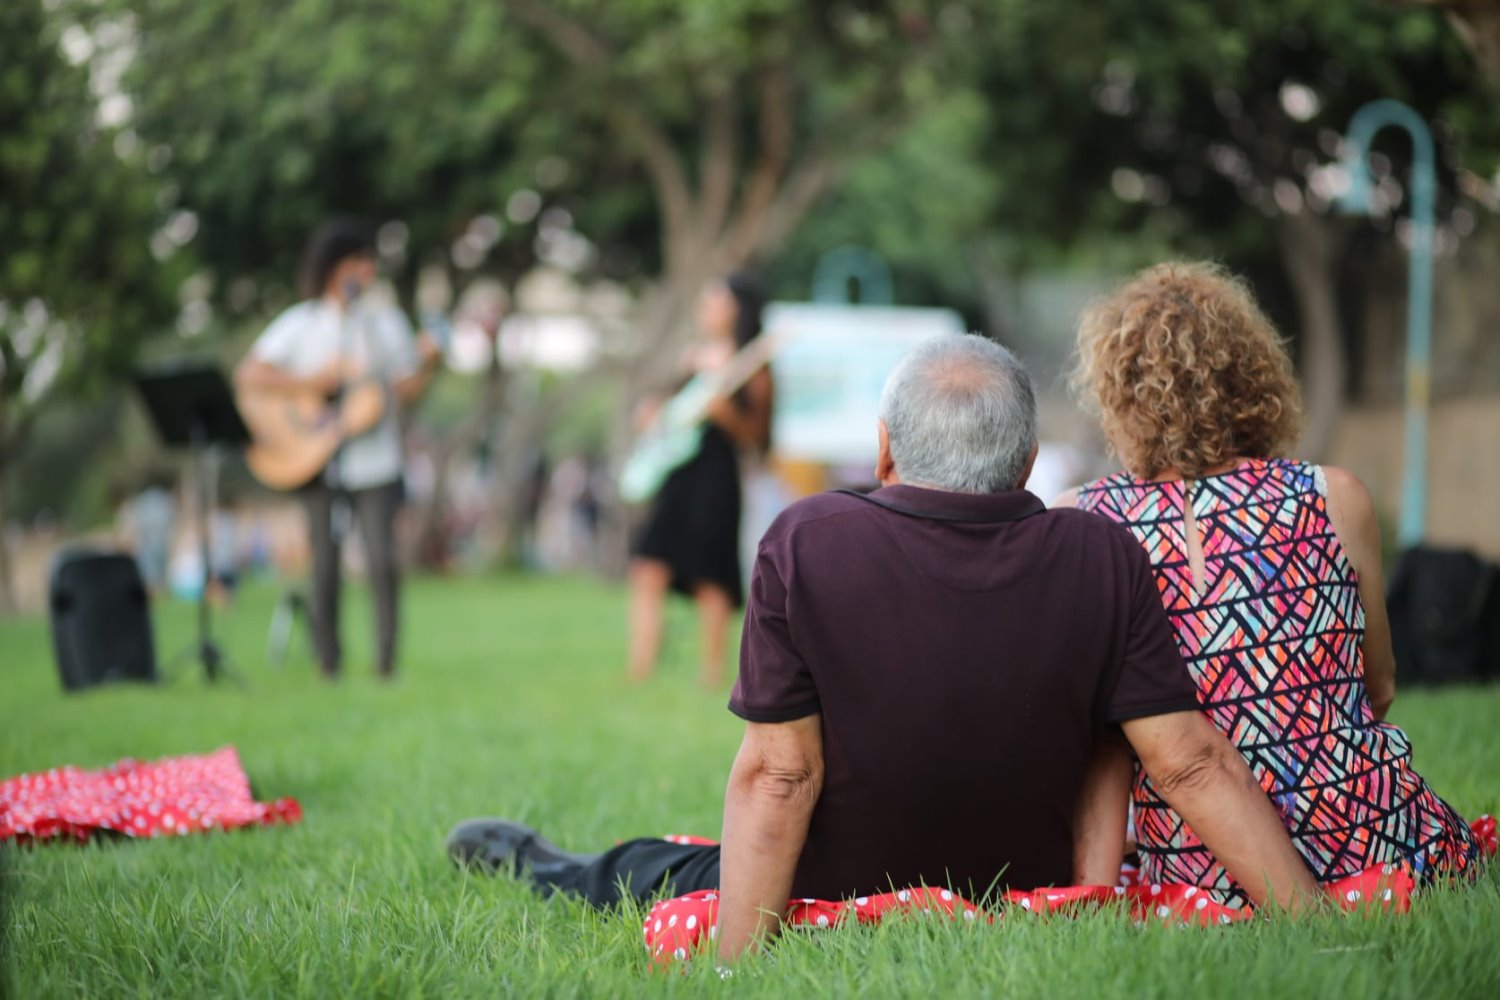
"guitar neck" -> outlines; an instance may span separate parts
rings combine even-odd
[[[745,385],[768,361],[778,345],[776,334],[766,334],[752,341],[733,356],[722,370],[710,376],[713,383],[712,398],[722,398],[733,394]]]

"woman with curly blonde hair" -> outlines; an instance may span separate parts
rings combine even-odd
[[[1169,263],[1146,269],[1086,312],[1081,321],[1074,382],[1127,471],[1092,482],[1057,501],[1104,515],[1129,529],[1150,555],[1161,595],[1205,712],[1242,752],[1315,875],[1326,883],[1376,866],[1406,864],[1418,878],[1472,872],[1481,850],[1474,831],[1410,769],[1411,747],[1403,731],[1383,721],[1394,697],[1394,663],[1382,589],[1378,524],[1368,489],[1351,473],[1282,457],[1296,440],[1301,414],[1299,391],[1281,340],[1243,282],[1213,263]],[[1138,769],[1133,780],[1136,835],[1144,879],[1201,886],[1227,906],[1244,905],[1244,893]],[[1090,880],[1103,881],[1120,859],[1132,763],[1124,747],[1111,744],[1096,763],[1096,788],[1115,790],[1088,798],[1085,808],[1117,814],[1121,840],[1091,845],[1079,864]]]

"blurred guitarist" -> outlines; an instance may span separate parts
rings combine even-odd
[[[301,279],[305,299],[283,311],[260,336],[234,375],[240,390],[301,396],[310,393],[335,401],[352,381],[374,380],[384,388],[385,405],[373,427],[344,441],[322,473],[300,490],[307,509],[312,566],[311,627],[323,676],[335,680],[342,666],[339,627],[341,545],[351,520],[358,523],[376,612],[378,672],[385,679],[394,675],[397,645],[399,573],[394,524],[403,493],[403,453],[398,409],[420,398],[441,361],[441,352],[431,337],[416,338],[404,312],[366,297],[376,278],[376,251],[370,231],[358,222],[343,219],[326,222],[312,235],[304,255]]]
[[[714,400],[707,412],[701,446],[689,461],[672,471],[655,497],[647,523],[633,546],[630,572],[628,675],[637,682],[653,674],[660,651],[667,592],[673,590],[692,598],[697,606],[700,625],[700,681],[714,689],[724,684],[729,623],[734,610],[743,604],[743,580],[739,547],[742,493],[739,463],[741,453],[764,455],[769,449],[774,388],[769,367],[762,365],[740,389]],[[757,282],[747,275],[736,274],[707,288],[700,299],[697,317],[700,335],[688,357],[688,374],[718,371],[760,334],[765,298]]]

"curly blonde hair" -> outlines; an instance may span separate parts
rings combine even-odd
[[[1300,394],[1291,363],[1275,328],[1255,302],[1246,284],[1215,263],[1178,263],[1160,264],[1141,272],[1083,314],[1078,333],[1078,360],[1072,375],[1073,386],[1097,414],[1110,446],[1131,473],[1144,479],[1171,472],[1187,477],[1201,476],[1237,457],[1267,458],[1281,454],[1296,438],[1302,420]]]

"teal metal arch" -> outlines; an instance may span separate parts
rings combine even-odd
[[[821,255],[815,267],[812,282],[812,297],[815,302],[834,302],[843,303],[848,301],[848,287],[851,280],[858,282],[860,304],[887,306],[894,304],[891,273],[884,259],[874,252],[864,247],[848,245],[832,249]]]
[[[1435,176],[1434,149],[1429,127],[1420,114],[1406,104],[1384,98],[1361,106],[1351,119],[1346,136],[1345,166],[1349,176],[1349,187],[1339,200],[1339,209],[1355,214],[1369,214],[1371,207],[1370,145],[1377,131],[1393,125],[1409,133],[1413,152],[1410,181],[1412,236],[1409,249],[1405,386],[1404,444],[1398,539],[1403,549],[1420,543],[1426,528],[1428,428],[1430,401],[1431,336]]]

